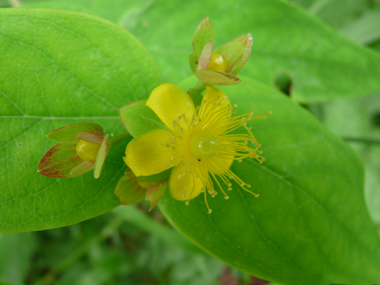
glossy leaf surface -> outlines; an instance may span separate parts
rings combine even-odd
[[[44,177],[36,172],[40,158],[56,143],[46,138],[48,133],[60,127],[79,122],[95,122],[103,127],[106,133],[118,135],[126,130],[119,119],[119,108],[132,101],[146,99],[151,90],[160,83],[159,73],[151,56],[136,38],[115,24],[99,18],[78,13],[49,10],[9,9],[1,9],[0,14],[0,133],[0,232],[13,232],[39,230],[69,225],[101,214],[110,210],[120,204],[119,199],[114,194],[114,190],[126,167],[122,159],[127,141],[119,144],[105,161],[105,167],[99,179],[95,180],[92,172],[76,178],[63,180]]]
[[[363,170],[356,154],[340,139],[332,134],[305,110],[271,88],[243,77],[242,83],[234,87],[224,87],[223,91],[230,96],[231,102],[237,104],[239,113],[249,112],[252,107],[257,115],[270,110],[274,112],[265,120],[256,120],[249,123],[256,138],[262,145],[263,155],[266,159],[262,166],[253,160],[246,159],[241,163],[235,162],[231,168],[244,182],[252,185],[251,190],[261,195],[257,198],[242,190],[233,182],[233,190],[228,192],[230,198],[227,202],[221,193],[214,198],[207,197],[213,214],[208,215],[203,196],[190,201],[189,207],[173,199],[167,190],[159,204],[160,208],[171,223],[182,233],[206,251],[230,265],[260,278],[286,284],[369,284],[377,282],[379,277],[380,257],[380,246],[377,233],[368,214],[364,199],[363,186]]]

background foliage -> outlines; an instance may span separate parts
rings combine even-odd
[[[379,81],[377,77],[364,86],[360,82],[369,76],[360,72],[362,65],[369,67],[369,73],[379,73],[379,60],[374,54],[380,52],[380,12],[379,3],[375,1],[342,0],[292,1],[308,13],[316,16],[343,36],[337,37],[317,20],[306,23],[298,8],[290,6],[280,12],[275,8],[260,10],[260,1],[240,1],[232,6],[226,1],[205,1],[203,6],[197,6],[194,2],[138,1],[104,1],[100,0],[66,1],[47,1],[35,3],[30,1],[10,1],[14,5],[29,5],[33,7],[47,7],[80,11],[104,17],[131,31],[147,48],[159,66],[163,80],[177,81],[191,75],[186,60],[191,51],[190,38],[200,19],[207,14],[214,24],[216,42],[221,44],[244,33],[251,32],[255,40],[251,58],[243,74],[256,78],[267,84],[281,83],[273,74],[284,74],[294,83],[291,94],[294,99],[301,102],[326,126],[336,134],[346,139],[359,155],[365,165],[366,173],[365,187],[367,204],[371,215],[379,228],[380,222],[380,163],[380,147],[373,142],[380,139],[380,94],[371,94],[379,90]],[[82,223],[65,228],[36,233],[18,234],[4,234],[0,236],[0,263],[8,266],[0,266],[0,279],[13,284],[32,283],[42,277],[41,282],[47,284],[55,278],[58,284],[135,284],[139,282],[143,284],[215,284],[220,276],[224,280],[228,274],[221,274],[224,265],[220,262],[202,252],[170,229],[158,211],[151,213],[149,217],[142,214],[133,207],[128,207]],[[353,60],[350,65],[356,66],[346,78],[345,66],[336,65],[335,58],[347,52]],[[311,35],[305,33],[299,28],[286,21],[279,22],[281,13],[285,13],[307,25]],[[292,29],[297,36],[293,39],[283,38],[284,29]],[[320,69],[308,70],[309,61],[322,61]],[[344,36],[370,49],[363,51],[362,47],[348,43]],[[317,45],[317,53],[306,56],[307,50]],[[263,18],[249,17],[244,11],[261,14]],[[331,56],[321,59],[318,52],[330,51]],[[348,46],[343,52],[333,48],[342,43]],[[351,99],[345,98],[356,95],[372,95],[364,97]],[[242,273],[234,272],[244,280],[250,279]],[[0,0],[0,6],[9,6],[9,2]],[[325,84],[329,81],[337,85],[337,89]],[[247,18],[244,25],[238,20],[241,16]],[[160,33],[152,23],[160,23]],[[325,78],[315,83],[315,76]],[[228,25],[232,17],[236,25]],[[162,15],[172,14],[163,21]],[[277,42],[282,42],[283,46],[279,47]],[[278,26],[284,26],[283,30],[279,30]],[[304,49],[304,53],[298,51]]]

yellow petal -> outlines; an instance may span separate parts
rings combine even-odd
[[[161,129],[156,129],[135,138],[127,145],[126,152],[126,157],[124,157],[124,161],[131,169],[136,176],[148,176],[162,172],[176,165],[179,161],[178,155],[172,146],[173,132]]]
[[[207,159],[202,160],[202,162],[205,166],[206,169],[211,173],[215,175],[220,175],[226,172],[231,166],[233,162],[234,158],[235,157],[230,155],[228,156],[216,155],[212,157]]]
[[[196,197],[200,194],[202,189],[204,186],[202,182],[199,174],[197,176],[196,171],[189,169],[189,165],[183,166],[181,163],[173,168],[170,178],[169,183],[170,193],[174,199],[184,201],[192,199]],[[191,170],[191,172],[188,171]]]
[[[204,130],[215,135],[218,135],[224,132],[230,119],[231,111],[230,101],[226,94],[220,90],[210,86],[206,86],[206,92],[204,96],[198,113],[199,127]]]
[[[170,83],[164,83],[154,89],[150,95],[147,101],[146,105],[151,108],[166,126],[172,130],[176,132],[181,128],[188,128],[187,125],[192,121],[195,114],[195,110],[193,102],[191,98],[187,92],[177,85]]]

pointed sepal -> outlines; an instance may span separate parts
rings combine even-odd
[[[156,205],[162,197],[168,186],[168,179],[165,180],[161,181],[160,181],[158,185],[152,186],[154,187],[149,188],[146,194],[146,200],[149,201],[150,201],[150,206],[149,211],[151,211]]]
[[[119,198],[122,205],[127,205],[134,204],[140,202],[144,200],[148,189],[143,187],[139,184],[137,179],[136,177],[130,169],[128,169],[120,180],[115,190],[115,193]]]
[[[81,139],[88,142],[99,144],[101,144],[103,140],[103,135],[98,134],[94,133],[86,132],[80,132],[75,136],[79,139]]]
[[[80,132],[86,132],[101,135],[105,134],[103,129],[100,125],[93,123],[85,122],[81,122],[83,123],[77,123],[65,126],[57,129],[51,132],[47,135],[47,138],[54,141],[61,142],[72,142],[70,143],[78,142],[77,134]]]
[[[100,175],[104,165],[105,160],[108,154],[110,147],[109,139],[109,135],[107,134],[104,138],[98,151],[97,157],[95,163],[94,176],[96,179],[99,178]]]
[[[168,179],[157,181],[144,181],[135,176],[133,172],[129,168],[120,180],[115,190],[115,194],[119,197],[122,205],[127,205],[134,204],[140,202],[144,200],[150,201],[150,206],[149,210],[150,212],[159,201],[167,188],[168,184]]]
[[[198,70],[195,74],[198,79],[203,83],[206,85],[210,86],[217,85],[235,85],[241,82],[241,80],[234,75],[230,73],[227,73],[210,70]]]
[[[193,53],[190,55],[189,60],[190,67],[194,73],[195,72],[199,69],[198,68],[199,58],[202,51],[206,44],[214,39],[213,29],[210,21],[208,17],[205,17],[201,22],[196,30],[192,40],[193,49]]]
[[[44,156],[41,160],[37,168],[37,170],[40,174],[48,177],[57,178],[71,178],[79,175],[71,175],[70,172],[71,170],[83,162],[83,159],[79,158],[76,152],[76,143],[58,143],[49,150]]]
[[[215,49],[214,52],[218,52],[222,54],[226,58],[228,64],[228,68],[227,73],[231,73],[236,75],[242,70],[249,58],[251,51],[253,41],[251,34],[246,34],[235,39]]]
[[[208,69],[208,68],[213,51],[214,45],[214,41],[209,41],[204,47],[200,55],[198,62],[198,70],[203,70]]]
[[[82,161],[82,163],[81,163],[75,167],[70,170],[71,179],[71,177],[76,177],[84,174],[94,169],[94,164],[96,163],[92,162]]]

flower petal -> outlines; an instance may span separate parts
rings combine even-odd
[[[173,149],[171,144],[174,133],[168,130],[156,129],[151,131],[133,139],[127,146],[126,151],[126,157],[124,157],[125,163],[129,166],[136,176],[148,176],[162,172],[178,164],[179,160],[178,156]]]
[[[175,132],[177,132],[179,128],[187,128],[186,123],[192,121],[195,114],[195,108],[190,96],[187,92],[177,85],[172,83],[163,83],[152,91],[146,105],[151,108],[165,125],[169,128]]]
[[[70,175],[73,177],[79,176],[84,174],[88,172],[94,168],[94,162],[83,161],[83,162],[78,165],[70,170]]]
[[[229,99],[224,92],[216,88],[210,86],[206,86],[206,91],[201,104],[198,114],[198,119],[202,120],[197,124],[201,129],[206,131],[215,135],[219,135],[225,132],[229,122],[231,113],[231,104]]]
[[[235,39],[221,46],[214,50],[214,52],[218,52],[223,54],[226,59],[228,64],[228,68],[227,72],[236,75],[242,70],[249,58],[251,52],[252,44],[252,34],[246,34]]]
[[[241,80],[234,75],[230,73],[216,72],[218,71],[208,70],[198,70],[195,74],[199,80],[205,84],[210,86],[215,85],[234,85],[239,84]]]
[[[213,30],[211,23],[208,17],[207,17],[202,20],[200,24],[196,30],[192,40],[193,50],[193,52],[189,58],[189,63],[191,68],[193,72],[196,72],[198,68],[198,63],[200,55],[203,49],[206,44],[214,39]]]
[[[95,162],[94,177],[95,179],[99,178],[100,175],[104,165],[105,160],[108,154],[109,148],[109,135],[107,134],[104,138],[100,147],[98,151],[97,156]]]
[[[214,43],[214,41],[209,41],[204,47],[200,55],[198,62],[198,70],[204,70],[208,69],[208,68],[213,51]]]
[[[169,181],[169,186],[171,195],[174,199],[184,201],[192,199],[198,196],[201,192],[204,186],[199,176],[194,169],[189,174],[189,170],[188,165],[184,166],[181,163],[173,168]]]
[[[78,123],[65,126],[57,129],[51,132],[47,135],[47,138],[54,141],[61,142],[78,142],[79,139],[76,136],[78,132],[87,132],[101,135],[105,134],[103,128],[99,125],[94,123],[84,122],[82,123]]]
[[[82,163],[84,161],[76,154],[76,143],[58,143],[50,149],[44,156],[41,160],[36,170],[41,174],[48,177],[57,178],[73,178],[79,175],[71,175],[70,170]]]
[[[168,185],[168,179],[167,179],[160,182],[156,185],[153,187],[149,188],[149,189],[146,194],[146,198],[144,198],[148,201],[150,201],[150,206],[149,211],[151,211],[159,201],[166,190]]]
[[[115,190],[115,194],[119,197],[120,200],[122,205],[126,205],[133,204],[143,201],[145,197],[148,190],[148,189],[141,187],[138,182],[135,176],[130,169],[128,169],[120,180]]]
[[[234,160],[234,156],[228,156],[216,155],[212,157],[211,158],[202,160],[202,162],[207,170],[211,173],[215,175],[220,175],[226,172],[231,166]]]

